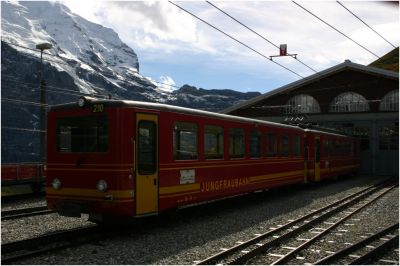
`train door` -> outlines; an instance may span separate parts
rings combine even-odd
[[[319,180],[320,182],[320,138],[318,135],[314,140],[314,152],[315,150],[314,159],[315,159],[314,180],[318,182]]]
[[[138,113],[136,116],[136,174],[136,215],[147,215],[156,213],[158,210],[158,137],[158,115]]]
[[[304,171],[303,182],[306,183],[308,182],[308,171],[309,149],[307,143],[307,136],[308,135],[304,134],[303,141],[304,142],[303,146],[304,150]]]

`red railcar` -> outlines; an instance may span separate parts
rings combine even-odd
[[[357,172],[359,165],[358,143],[357,139],[335,133],[332,133],[324,131],[306,129],[307,156],[306,160],[308,164],[304,167],[307,168],[307,180],[317,182],[323,179]]]
[[[334,143],[346,140],[355,147],[355,140],[341,135],[312,130],[305,130],[298,127],[160,104],[128,101],[106,100],[95,100],[88,98],[80,98],[79,102],[53,107],[48,115],[47,201],[49,208],[67,216],[79,216],[83,213],[89,213],[92,220],[101,221],[104,217],[115,216],[137,217],[157,214],[166,210],[234,195],[290,184],[315,181],[335,175],[356,172],[357,166],[355,148],[347,155],[348,161],[332,155],[321,152],[325,139]],[[320,148],[314,148],[318,139]]]
[[[42,189],[45,179],[45,173],[43,164],[33,163],[22,163],[18,164],[1,164],[1,182],[2,186],[30,185],[33,192],[38,192]]]

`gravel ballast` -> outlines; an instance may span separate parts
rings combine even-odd
[[[162,217],[141,225],[136,225],[125,235],[95,243],[67,249],[49,254],[45,254],[28,260],[20,260],[18,264],[191,264],[219,252],[221,248],[230,248],[238,241],[244,241],[254,237],[254,234],[265,232],[271,227],[286,223],[289,219],[293,219],[313,209],[319,208],[379,181],[382,177],[364,177],[349,177],[313,184],[276,189],[266,192],[252,194],[203,205],[180,210],[171,218]],[[78,219],[61,217],[56,214],[40,216],[2,222],[2,242],[14,241],[50,232],[87,225],[86,217]],[[354,237],[366,232],[374,232],[389,223],[398,222],[398,187],[382,199],[378,204],[371,206],[366,215],[371,219],[360,219],[360,223],[355,222],[357,229]],[[372,217],[386,217],[383,219],[377,219]],[[338,230],[344,230],[341,226]]]
[[[29,198],[20,199],[9,202],[10,201],[4,202],[2,202],[1,207],[1,211],[7,211],[15,209],[21,209],[35,207],[46,205],[46,202],[44,194],[43,197],[39,197]]]

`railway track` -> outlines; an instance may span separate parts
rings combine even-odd
[[[7,243],[1,245],[1,264],[10,264],[20,259],[24,259],[32,257],[48,252],[80,245],[89,242],[98,240],[108,236],[109,231],[105,231],[104,228],[97,226],[89,226],[85,227],[57,232],[23,240]]]
[[[46,205],[34,207],[29,208],[17,209],[6,211],[2,211],[1,214],[1,221],[15,219],[26,217],[41,215],[49,214],[55,212],[53,211],[48,210]]]
[[[397,186],[395,184],[388,187],[389,183],[393,184],[393,180],[387,180],[379,184],[371,186],[317,210],[314,210],[307,214],[295,220],[291,220],[287,223],[274,228],[262,234],[258,234],[253,238],[249,240],[241,242],[237,242],[236,245],[230,248],[221,248],[222,251],[201,261],[194,261],[198,265],[221,264],[290,264],[291,261],[296,260],[297,256],[303,252],[310,246],[315,243],[334,229],[354,215],[377,200]],[[302,258],[301,264],[308,263],[313,263],[316,261],[307,261],[307,258]],[[309,235],[312,230],[312,236],[301,238],[302,235]]]
[[[371,260],[373,260],[378,257],[388,249],[398,246],[399,242],[399,223],[396,223],[374,234],[369,237],[362,240],[343,249],[338,251],[333,254],[326,257],[314,263],[314,264],[318,265],[335,264],[350,265],[354,265],[367,264]]]

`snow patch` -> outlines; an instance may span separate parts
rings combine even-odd
[[[176,90],[176,84],[172,77],[168,76],[161,76],[159,82],[155,81],[151,79],[152,83],[157,87],[156,89],[161,92],[166,92],[170,93]]]

